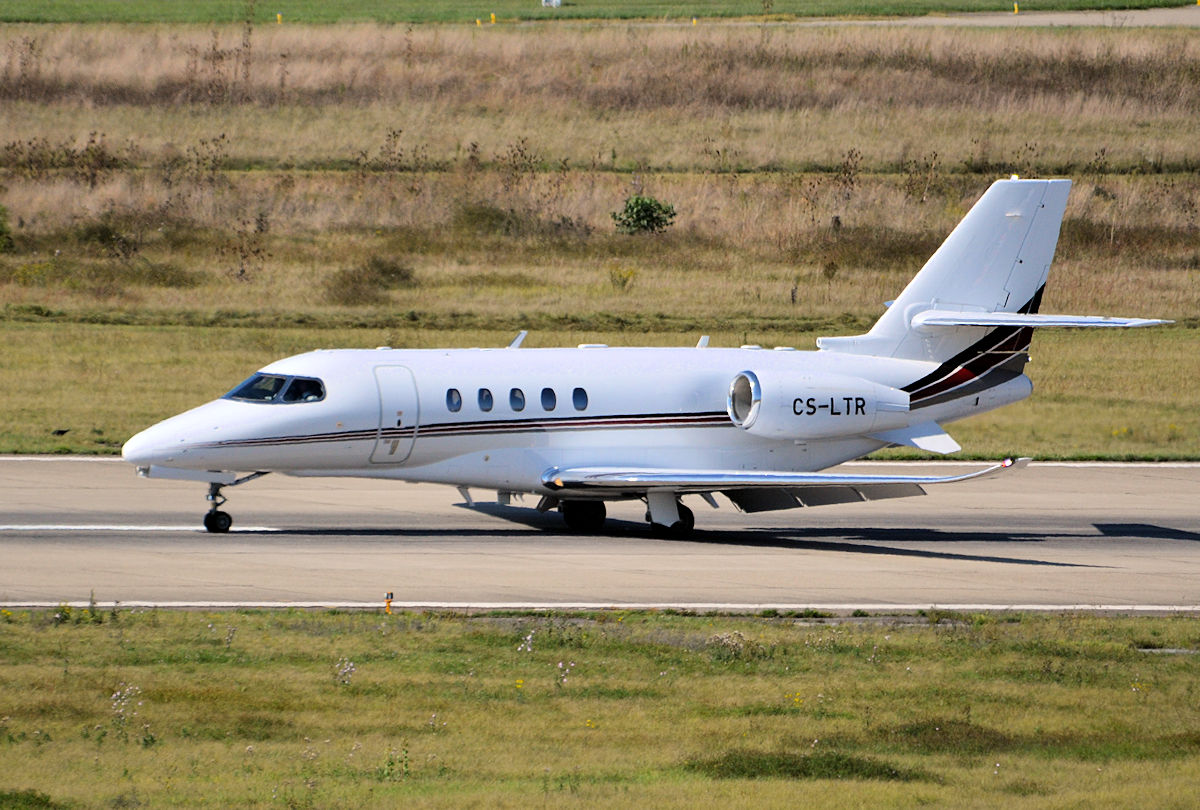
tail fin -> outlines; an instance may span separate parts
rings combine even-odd
[[[1019,317],[1007,325],[981,323],[968,317],[1008,313],[1029,315],[1037,312],[1057,241],[1071,183],[1067,180],[1023,180],[1013,179],[994,182],[867,334],[855,337],[822,338],[818,343],[821,349],[858,354],[941,362],[966,359],[963,354],[1005,354],[1010,360],[1021,357],[1029,345],[1032,324],[1024,324]],[[917,317],[932,310],[944,318],[936,324],[931,316]],[[981,329],[992,329],[981,339]]]

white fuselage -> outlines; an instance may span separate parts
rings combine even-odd
[[[898,389],[936,370],[938,363],[817,351],[699,348],[629,348],[587,347],[574,349],[360,350],[315,351],[274,362],[259,373],[318,379],[325,389],[319,401],[265,402],[221,398],[152,426],[129,440],[123,453],[130,462],[189,470],[273,471],[296,475],[375,477],[493,488],[502,491],[547,493],[540,479],[548,468],[580,465],[740,471],[815,471],[861,456],[888,444],[862,428],[862,404],[839,393],[842,380],[856,380]],[[767,437],[737,427],[727,410],[731,381],[745,370],[783,382],[773,394],[799,421],[824,418],[821,438]],[[1032,390],[1027,378],[1023,376],[981,394],[890,416],[889,429],[916,422],[955,420],[1021,399]]]

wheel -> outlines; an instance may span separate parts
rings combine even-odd
[[[695,524],[695,519],[693,511],[688,507],[680,503],[677,508],[679,516],[679,522],[672,526],[672,530],[680,532],[682,536],[687,536],[693,531]]]
[[[606,517],[606,509],[603,501],[563,501],[561,508],[562,514],[566,525],[569,530],[580,533],[597,533],[603,530]]]
[[[204,526],[207,531],[214,533],[225,533],[229,531],[232,523],[232,519],[230,515],[224,511],[214,510],[205,514],[204,519]]]
[[[652,531],[658,536],[676,539],[684,539],[690,536],[694,529],[695,521],[694,514],[690,508],[681,503],[676,506],[680,520],[670,526],[651,522]],[[649,521],[649,512],[646,517]]]

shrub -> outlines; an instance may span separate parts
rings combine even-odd
[[[634,195],[626,199],[622,211],[611,213],[618,232],[627,234],[650,233],[661,232],[672,224],[676,215],[674,207],[649,196]]]
[[[330,303],[347,306],[371,304],[383,301],[385,292],[399,287],[414,286],[416,282],[413,269],[394,260],[372,255],[363,265],[337,270],[325,283],[325,299]]]

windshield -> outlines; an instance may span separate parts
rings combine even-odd
[[[268,374],[255,374],[226,394],[224,398],[243,401],[267,403],[285,403],[310,402],[322,400],[325,394],[323,383],[319,379]]]

